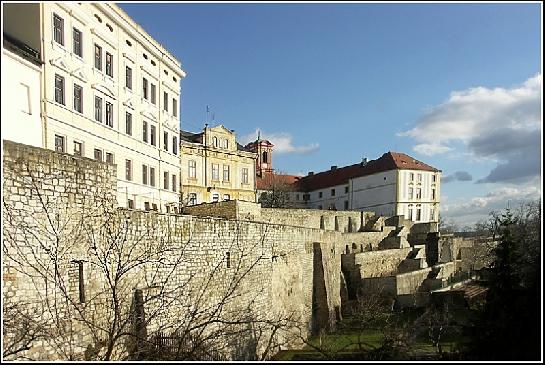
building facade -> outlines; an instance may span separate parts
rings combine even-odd
[[[166,211],[177,209],[179,201],[180,171],[179,140],[181,80],[186,75],[179,61],[148,34],[121,9],[113,3],[60,3],[47,2],[31,4],[4,4],[4,32],[38,50],[44,65],[41,77],[42,146],[57,151],[87,157],[116,165],[118,179],[117,198],[120,206],[139,209]]]
[[[193,205],[202,203],[229,200],[239,200],[256,202],[256,194],[255,177],[257,155],[246,150],[236,142],[236,134],[222,125],[217,126],[210,128],[206,126],[201,133],[193,133],[182,131],[180,135],[181,145],[182,198],[184,205]]]
[[[9,140],[41,148],[43,144],[43,133],[42,120],[40,114],[40,93],[42,70],[42,64],[39,52],[28,45],[13,38],[4,33],[2,56],[2,97],[1,126],[3,138]]]
[[[371,211],[384,216],[402,215],[407,219],[417,222],[433,222],[438,221],[440,198],[440,183],[441,171],[402,153],[388,152],[379,158],[371,161],[363,160],[361,163],[340,168],[333,166],[328,171],[317,173],[311,172],[296,183],[295,203],[314,209]]]

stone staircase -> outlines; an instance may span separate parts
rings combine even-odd
[[[413,271],[421,269],[428,267],[426,260],[425,245],[419,245],[413,247],[412,251],[410,251],[406,259],[403,260],[398,267],[398,273],[404,273]]]
[[[410,245],[406,238],[408,233],[409,233],[409,229],[405,226],[400,226],[402,227],[398,227],[382,240],[378,245],[379,249],[393,249],[406,248],[410,247]]]

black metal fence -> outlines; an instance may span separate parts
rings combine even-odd
[[[227,359],[220,352],[211,348],[203,341],[189,334],[157,332],[149,338],[143,357],[149,360],[184,360],[207,361],[224,361]]]

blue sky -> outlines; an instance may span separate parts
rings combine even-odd
[[[204,126],[207,104],[215,115],[212,125],[221,123],[236,131],[239,140],[246,142],[255,137],[257,129],[278,146],[274,156],[274,168],[287,173],[306,173],[359,162],[363,156],[373,159],[390,150],[407,153],[442,170],[445,181],[441,196],[443,214],[462,225],[484,217],[490,210],[502,208],[519,200],[541,197],[541,66],[541,4],[353,4],[252,4],[120,3],[123,9],[180,60],[188,75],[182,82],[182,130],[199,131]]]

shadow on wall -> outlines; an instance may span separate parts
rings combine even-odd
[[[346,285],[347,296],[349,300],[353,300],[357,299],[357,295],[359,286],[361,282],[361,275],[360,264],[355,264],[355,253],[348,253],[341,255],[341,271],[343,275]]]
[[[315,242],[313,245],[313,278],[312,301],[312,322],[311,331],[313,335],[319,334],[321,330],[330,331],[329,313],[326,288],[325,283],[324,270],[322,260],[322,250],[319,242]]]

